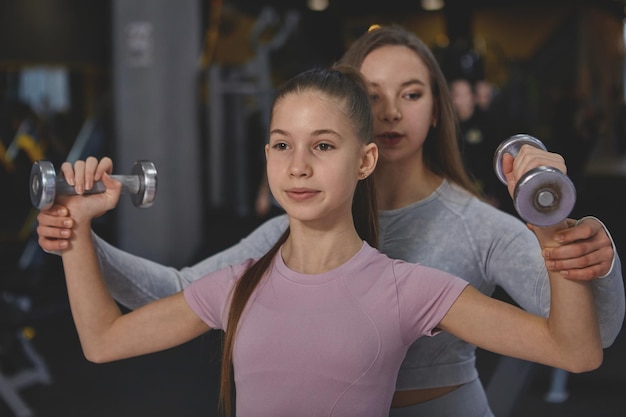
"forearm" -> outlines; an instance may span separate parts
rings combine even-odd
[[[549,334],[556,347],[555,366],[574,372],[583,372],[597,368],[602,361],[602,350],[598,323],[592,290],[589,282],[570,280],[563,277],[557,272],[549,272],[550,292],[550,311],[547,321],[547,326]],[[542,248],[553,247],[559,245],[551,239],[553,235],[552,230],[535,230]],[[563,357],[563,366],[557,362]]]
[[[102,338],[106,333],[106,327],[122,314],[108,291],[103,281],[93,244],[89,224],[76,224],[73,238],[68,249],[63,252],[62,259],[65,272],[67,287],[71,310],[85,356],[90,358],[94,357],[94,348],[100,348],[104,343]]]
[[[564,361],[562,365],[557,362],[553,366],[565,369],[574,372],[583,372],[595,369],[602,363],[602,350],[600,334],[593,296],[589,282],[568,280],[562,277],[557,273],[550,273],[551,295],[551,310],[546,323],[551,337],[557,347],[557,361],[562,357]]]

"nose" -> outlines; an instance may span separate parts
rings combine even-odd
[[[303,149],[297,149],[292,153],[292,157],[289,166],[289,172],[290,176],[295,177],[306,177],[310,176],[312,172],[312,168],[309,160],[310,156],[308,151]]]
[[[388,100],[383,100],[379,114],[379,118],[384,121],[396,121],[401,119],[402,115],[399,108],[394,100],[390,100],[386,99]]]

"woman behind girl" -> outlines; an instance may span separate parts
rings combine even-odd
[[[624,288],[620,262],[609,237],[597,219],[586,218],[555,234],[562,246],[543,250],[549,256],[544,260],[536,238],[520,221],[480,201],[463,171],[457,143],[454,113],[445,80],[433,55],[426,45],[413,34],[399,27],[384,27],[361,36],[347,51],[343,61],[359,69],[365,75],[372,100],[373,121],[380,152],[379,163],[373,175],[378,187],[380,250],[391,257],[440,269],[462,278],[488,296],[500,285],[523,309],[545,316],[550,312],[550,294],[547,267],[567,278],[591,282],[604,347],[610,346],[621,329],[624,315]],[[421,338],[410,347],[399,372],[391,416],[487,417],[492,415],[475,364],[475,346],[445,332],[434,338]],[[280,216],[265,223],[238,244],[195,265],[178,270],[120,251],[93,234],[94,242],[107,284],[118,301],[131,309],[179,291],[206,274],[229,265],[237,265],[249,258],[260,258],[281,236],[288,224],[287,216]],[[38,216],[40,244],[46,250],[63,250],[72,234],[71,222],[64,207],[57,205]],[[513,163],[507,157],[504,164],[512,174],[509,189],[528,170],[540,165],[550,165],[566,170],[563,160],[559,155],[524,147]],[[104,172],[112,170],[111,160],[106,158],[99,164],[95,157],[75,164],[76,176],[71,168],[63,170],[66,178],[88,186]]]
[[[233,366],[237,416],[388,416],[399,366],[409,346],[418,338],[445,331],[488,350],[576,372],[597,369],[603,358],[590,285],[550,274],[552,308],[547,320],[481,294],[463,280],[433,268],[391,259],[377,251],[376,202],[370,177],[378,160],[378,147],[372,143],[372,123],[368,97],[358,72],[340,67],[332,70],[313,70],[294,77],[277,94],[270,122],[270,139],[265,148],[270,189],[289,217],[289,228],[265,256],[213,273],[193,283],[183,291],[123,315],[106,288],[93,245],[90,220],[117,205],[122,186],[105,174],[103,179],[107,192],[90,198],[79,196],[63,198],[75,225],[70,246],[62,255],[72,312],[86,358],[97,363],[159,351],[185,342],[211,329],[226,329],[222,376],[221,406],[225,415],[231,415],[230,377]],[[556,227],[534,230],[543,248],[558,246],[552,239],[555,229],[568,227],[565,221]]]

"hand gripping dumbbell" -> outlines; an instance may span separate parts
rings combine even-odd
[[[53,164],[48,161],[37,161],[32,165],[30,176],[30,196],[32,205],[41,210],[46,209],[52,206],[57,195],[77,195],[75,188],[67,183],[65,178],[56,176]],[[136,161],[130,175],[111,175],[112,178],[122,183],[122,193],[129,194],[134,205],[140,208],[146,208],[152,205],[156,195],[157,173],[154,163],[147,161]],[[91,190],[86,190],[83,194],[95,194],[105,192],[105,185],[100,181],[96,181]]]
[[[514,206],[521,218],[531,224],[538,226],[551,226],[567,218],[574,206],[576,199],[576,189],[571,180],[562,172],[554,167],[540,166],[529,171],[521,177],[515,186],[514,195]],[[500,181],[506,185],[507,183],[502,166],[503,154],[508,153],[515,157],[523,145],[529,145],[543,150],[547,150],[541,141],[531,136],[524,134],[519,134],[511,137],[500,144],[494,155],[494,169]]]

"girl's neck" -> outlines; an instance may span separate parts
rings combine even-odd
[[[443,177],[439,176],[434,173],[423,164],[379,163],[374,173],[378,205],[378,210],[391,210],[398,209],[422,200],[430,196],[442,183]]]
[[[330,271],[342,265],[354,256],[363,247],[363,242],[352,225],[329,232],[328,230],[316,230],[304,227],[292,221],[290,225],[290,236],[282,246],[281,253],[284,263],[291,269],[297,272],[307,274],[318,274]]]

